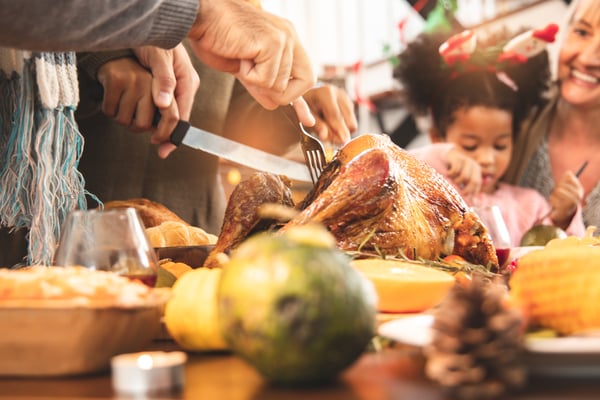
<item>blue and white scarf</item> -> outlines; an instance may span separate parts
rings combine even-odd
[[[0,48],[0,226],[14,229],[28,228],[28,265],[51,265],[60,232],[60,226],[69,211],[75,208],[85,208],[84,179],[77,169],[83,148],[83,138],[78,130],[74,115],[79,98],[75,53],[37,53]]]

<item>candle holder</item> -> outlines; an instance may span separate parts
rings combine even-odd
[[[187,359],[186,353],[179,351],[170,352],[154,351],[152,352],[144,352],[123,354],[115,356],[111,360],[112,374],[112,384],[115,391],[121,394],[135,395],[160,393],[177,391],[182,389],[184,385],[184,366]]]

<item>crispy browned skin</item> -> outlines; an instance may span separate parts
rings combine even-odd
[[[401,252],[410,258],[436,259],[449,254],[457,254],[474,263],[497,265],[496,253],[479,218],[471,212],[462,198],[450,184],[435,170],[392,143],[387,135],[361,135],[350,144],[346,153],[344,147],[327,167],[314,190],[301,202],[302,213],[288,223],[284,228],[297,224],[303,224],[311,220],[324,223],[335,236],[339,247],[345,250],[358,250],[395,255]]]
[[[390,174],[390,164],[385,153],[380,151],[374,151],[345,165],[340,166],[335,159],[322,174],[318,185],[307,196],[299,206],[305,209],[281,229],[285,230],[288,227],[314,221],[322,223],[329,228],[336,238],[340,249],[357,249],[365,235],[378,230],[382,222],[392,211],[397,185]]]
[[[456,190],[435,170],[392,143],[387,135],[361,135],[342,148],[327,166],[314,188],[298,206],[302,212],[280,229],[313,221],[321,222],[332,232],[340,249],[352,251],[359,250],[376,254],[398,255],[402,253],[410,258],[436,259],[451,254],[457,254],[474,263],[498,267],[495,250],[479,217],[471,211]],[[239,216],[226,212],[225,220],[234,225],[239,224]],[[230,241],[239,231],[232,227],[230,232],[220,233]],[[259,205],[260,198],[255,191],[252,195],[250,207]],[[237,237],[232,248],[244,238]],[[244,207],[245,214],[253,214],[250,210]],[[245,201],[243,197],[235,201],[240,203]]]
[[[290,207],[294,206],[290,184],[290,180],[286,177],[265,173],[256,173],[238,184],[231,193],[225,213],[224,220],[217,242],[205,262],[203,266],[211,268],[220,266],[217,257],[218,253],[226,252],[235,247],[253,232],[266,229],[273,221],[264,221],[259,214],[259,206],[268,203],[282,204]]]

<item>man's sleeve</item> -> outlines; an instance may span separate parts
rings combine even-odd
[[[89,51],[112,50],[136,47],[144,45],[152,45],[164,48],[173,48],[185,38],[197,16],[199,4],[198,0],[56,0],[50,1],[28,0],[0,0],[0,27],[0,47],[8,47],[36,51]]]

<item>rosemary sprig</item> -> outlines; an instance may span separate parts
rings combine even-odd
[[[465,260],[453,260],[451,263],[442,259],[430,260],[418,257],[412,259],[406,256],[403,251],[399,251],[397,255],[381,254],[383,253],[376,254],[368,252],[364,252],[359,250],[360,251],[346,251],[353,259],[376,258],[390,260],[396,260],[412,264],[429,267],[453,274],[453,275],[459,272],[462,272],[470,275],[476,272],[480,273],[487,277],[492,278],[499,275],[490,270],[490,267],[471,263]],[[413,251],[416,254],[415,248]]]

